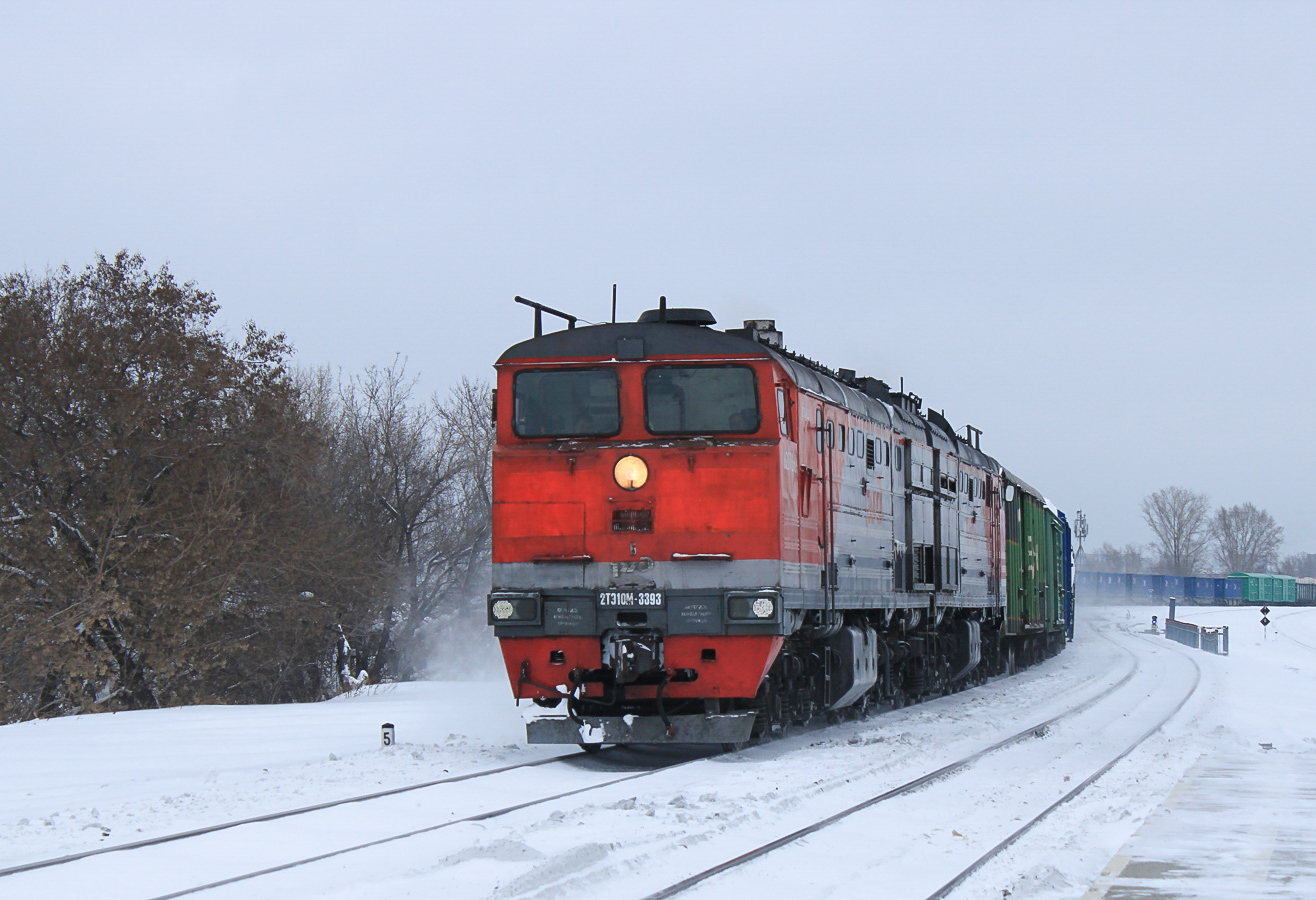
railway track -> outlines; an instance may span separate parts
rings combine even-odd
[[[581,751],[528,762],[441,778],[270,813],[238,819],[125,843],[107,846],[0,868],[0,878],[20,873],[67,864],[86,858],[164,844],[252,824],[261,823],[401,794],[446,784],[458,783],[521,769],[533,768],[588,755]]]
[[[1280,633],[1278,636],[1307,650],[1316,651],[1316,646],[1297,639],[1286,633]]]
[[[1280,632],[1276,631],[1278,636],[1308,650],[1316,651],[1316,645],[1307,642],[1294,637],[1287,630]],[[1275,619],[1282,621],[1292,618],[1301,614],[1304,610],[1295,610],[1293,611],[1287,611],[1282,615],[1276,615]]]
[[[0,879],[23,883],[25,875],[41,875],[42,871],[96,861],[92,858],[132,851],[142,852],[183,841],[203,840],[222,833],[297,817],[305,817],[353,804],[362,804],[459,783],[493,778],[558,763],[588,760],[594,765],[633,752],[622,748],[611,748],[600,753],[573,752],[530,762],[477,771],[245,818],[159,836],[10,866],[0,870]],[[586,778],[587,783],[546,796],[536,795],[534,799],[484,809],[371,840],[338,847],[328,851],[156,895],[160,899],[185,896],[251,879],[349,853],[466,823],[484,821],[523,809],[634,780],[698,761],[705,757],[696,757],[614,777]],[[11,885],[32,896],[40,896],[41,886],[20,884]]]
[[[232,854],[233,859],[247,861],[248,869],[234,872],[231,867],[219,877],[200,877],[192,884],[154,887],[135,895],[160,900],[188,896],[269,876],[304,866],[466,824],[489,822],[525,810],[646,778],[708,758],[698,757],[612,777],[592,777],[577,786],[506,803],[486,803],[482,808],[434,822],[432,809],[425,811],[431,821],[406,829],[393,828],[363,841],[330,843],[323,852],[305,854],[252,867],[252,859],[240,852]],[[26,875],[40,875],[41,871],[94,863],[94,858],[129,851],[149,852],[183,840],[205,841],[222,833],[249,830],[282,820],[313,816],[338,807],[382,801],[453,783],[486,779],[500,783],[520,770],[538,769],[556,763],[567,763],[588,756],[581,752],[449,777],[253,817],[14,866],[0,870],[0,878],[19,876],[13,880],[23,882]],[[1023,740],[1080,709],[1092,705],[1127,683],[1137,672],[1137,660],[1122,678],[1075,708],[1031,726],[955,764],[929,774],[918,782],[929,782],[1007,745]],[[225,856],[223,849],[189,846],[181,855],[214,859]],[[144,860],[136,869],[166,870],[175,866],[168,859]],[[591,761],[608,759],[613,753],[634,754],[625,748],[613,748],[600,755],[588,755]],[[565,771],[551,778],[559,787],[573,770],[564,766]],[[1097,678],[1090,677],[1070,687],[1079,691]],[[823,733],[826,728],[807,732],[809,739]],[[40,886],[33,884],[27,892],[34,896]],[[540,775],[538,783],[551,780]],[[80,881],[90,873],[79,873]],[[28,890],[28,885],[13,884]]]
[[[635,773],[600,783],[531,800],[424,827],[362,843],[306,857],[167,893],[154,896],[149,900],[172,900],[269,875],[340,856],[425,834],[461,824],[486,821],[521,810],[642,778],[666,770],[690,764],[696,759],[660,767],[656,769]]]
[[[1038,813],[1019,828],[963,869],[939,889],[928,896],[927,900],[942,900],[980,868],[1012,845],[1057,809],[1075,799],[1115,766],[1126,758],[1147,740],[1163,728],[1183,707],[1197,690],[1201,680],[1201,667],[1193,657],[1185,657],[1193,666],[1194,676],[1191,687],[1177,703],[1156,722],[1131,742],[1126,747],[1064,795]]]
[[[664,900],[688,893],[711,879],[760,860],[884,803],[909,795],[970,768],[992,754],[1046,733],[1054,726],[1087,710],[1114,694],[1131,681],[1137,672],[1137,665],[1126,676],[1097,695],[1043,722],[1022,730],[991,745],[914,779],[870,797],[839,812],[811,823],[646,895],[641,900]],[[953,877],[925,897],[929,900],[943,900],[984,865],[1015,843],[1060,807],[1076,798],[1163,727],[1188,702],[1200,683],[1202,669],[1190,656],[1176,654],[1187,660],[1194,672],[1188,691],[1149,727],[1092,770],[1071,789],[1030,817],[1024,823],[959,870]]]
[[[213,888],[219,888],[244,880],[277,873],[299,865],[315,862],[355,850],[363,850],[377,846],[386,841],[378,841],[337,852],[304,859],[263,870],[250,872],[239,877],[204,885],[178,892],[156,896],[153,900],[169,900]],[[1138,670],[1138,662],[1130,655],[1131,664],[1128,669],[1116,683],[1105,688],[1078,706],[1085,707],[1099,701],[1113,691],[1117,690],[1135,676]],[[505,810],[497,810],[486,816],[479,817],[479,821],[487,821],[508,814],[559,799],[564,795],[559,794],[552,797],[520,804]],[[1021,734],[1010,739],[1017,739],[1033,735],[1041,728],[1047,727],[1056,717],[1031,725]],[[1084,679],[1071,687],[1075,690],[1081,690],[1103,676],[1092,676]],[[828,728],[819,728],[798,736],[807,739],[814,739],[825,734]],[[397,840],[421,834],[438,829],[422,829],[418,831],[389,837],[388,841]],[[610,783],[597,786],[601,790],[612,785]],[[792,754],[799,752],[799,748],[787,751]],[[657,771],[643,774],[657,774]],[[458,848],[444,848],[450,851]],[[944,773],[934,773],[934,777]],[[990,747],[984,752],[990,752]],[[584,792],[571,792],[575,794]]]

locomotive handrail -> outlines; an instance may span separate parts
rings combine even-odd
[[[568,330],[574,329],[579,317],[563,312],[519,296],[514,296],[514,302],[528,306],[535,310],[535,338],[542,337],[543,332],[542,319],[542,313],[547,312],[567,321]]]
[[[707,553],[686,553],[674,552],[670,555],[673,561],[729,561],[733,559],[733,554],[723,552]]]

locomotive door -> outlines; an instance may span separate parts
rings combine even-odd
[[[826,505],[826,489],[822,471],[824,460],[824,446],[823,413],[821,405],[814,409],[812,417],[804,412],[804,395],[800,394],[801,418],[798,475],[799,481],[797,526],[799,586],[803,590],[808,606],[814,606],[825,588],[827,568],[822,524]],[[812,574],[815,567],[820,574]],[[821,557],[822,565],[816,563]]]
[[[836,428],[833,420],[825,417],[825,410],[820,408],[818,416],[822,423],[817,444],[820,454],[820,522],[823,568],[820,580],[823,593],[823,606],[829,624],[836,605],[836,594],[839,578],[835,554],[835,521],[838,490],[834,481],[837,467],[833,456],[836,444]]]
[[[988,593],[999,601],[1002,591],[1002,557],[1004,550],[1002,545],[1001,526],[1002,505],[997,480],[988,474],[984,482],[985,486],[984,501],[985,531],[988,557]]]
[[[897,488],[893,459],[893,433],[884,434],[880,431],[874,440],[875,454],[875,472],[877,479],[876,501],[878,513],[877,520],[880,526],[878,552],[880,557],[886,557],[886,570],[889,574],[882,586],[883,592],[902,589],[903,553],[898,556],[897,549],[903,547],[903,503],[897,505]]]
[[[907,441],[894,431],[891,435],[891,490],[893,590],[903,592],[910,590],[911,544],[910,529],[911,511],[909,483],[909,466],[906,458]]]
[[[837,509],[841,495],[840,479],[843,475],[844,462],[838,465],[834,455],[838,452],[835,424],[829,421],[827,431],[827,444],[824,469],[827,486],[826,534],[825,560],[828,584],[825,592],[828,609],[834,611],[836,607],[836,596],[839,586],[839,573],[836,555],[836,525]]]
[[[945,479],[944,484],[938,483],[940,497],[938,501],[941,513],[939,532],[940,590],[955,592],[960,589],[961,571],[961,508],[960,473],[957,458],[942,452],[939,456],[939,463]]]

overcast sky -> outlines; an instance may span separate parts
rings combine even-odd
[[[290,336],[302,362],[358,369],[403,355],[434,391],[464,375],[486,379],[500,350],[530,334],[531,314],[510,301],[518,293],[598,321],[608,317],[611,285],[619,283],[620,317],[633,318],[664,292],[672,304],[709,307],[726,328],[750,317],[775,318],[792,350],[911,388],[952,420],[984,429],[983,447],[1070,512],[1082,507],[1092,523],[1089,546],[1150,540],[1137,508],[1143,495],[1173,483],[1209,493],[1214,503],[1256,502],[1286,526],[1285,552],[1316,551],[1311,464],[1316,428],[1310,391],[1316,382],[1316,4],[765,4],[64,4],[0,2],[0,270],[40,270],[128,248],[217,294],[229,330],[249,319]]]

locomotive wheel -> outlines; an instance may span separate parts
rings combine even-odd
[[[593,744],[581,743],[579,745],[583,751],[589,754],[598,754],[603,748],[603,744]]]
[[[721,748],[723,753],[739,752],[749,746],[753,742],[749,741],[740,741],[736,742],[721,742]]]

